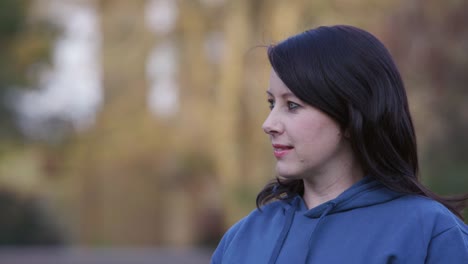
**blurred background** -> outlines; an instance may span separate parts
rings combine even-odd
[[[69,251],[70,256],[93,259],[103,250],[115,258],[111,263],[129,263],[145,255],[155,263],[206,263],[215,245],[228,227],[255,208],[255,196],[266,182],[274,177],[274,159],[269,141],[260,127],[269,110],[265,95],[270,70],[264,46],[318,25],[349,24],[364,28],[382,40],[392,53],[403,75],[417,132],[423,181],[438,194],[460,194],[468,191],[468,32],[468,0],[408,0],[293,0],[0,0],[0,257],[13,259],[30,251],[37,263],[42,251],[31,251],[31,247],[85,248]]]

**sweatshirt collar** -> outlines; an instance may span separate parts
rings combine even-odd
[[[404,194],[397,193],[390,190],[376,180],[371,177],[366,176],[346,190],[334,199],[330,200],[311,209],[307,209],[306,205],[302,197],[298,195],[293,196],[291,199],[285,201],[285,213],[291,206],[295,206],[297,211],[303,212],[306,217],[313,218],[324,217],[324,212],[328,215],[340,212],[374,205],[386,202],[398,198]]]

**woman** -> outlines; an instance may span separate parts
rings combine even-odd
[[[423,186],[418,179],[418,164],[415,135],[402,80],[390,55],[382,43],[369,33],[351,26],[330,26],[309,30],[269,47],[268,56],[272,69],[267,95],[271,111],[263,126],[264,131],[269,135],[277,161],[276,168],[278,179],[265,187],[257,197],[257,209],[236,224],[225,234],[212,258],[212,263],[402,263],[468,263],[468,227],[463,223],[460,211],[468,197],[450,198],[439,197]]]

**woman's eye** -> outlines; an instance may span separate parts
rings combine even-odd
[[[299,107],[299,105],[293,102],[288,102],[288,108],[289,110],[293,110]]]
[[[275,104],[274,100],[270,99],[269,98],[268,102],[270,110],[274,108]]]

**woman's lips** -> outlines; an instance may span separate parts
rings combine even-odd
[[[274,155],[276,158],[280,158],[288,154],[293,148],[294,147],[280,144],[273,144],[274,151]]]

